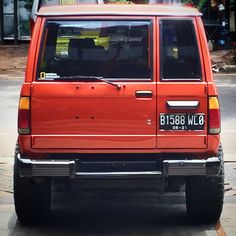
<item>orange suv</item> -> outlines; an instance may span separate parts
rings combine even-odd
[[[18,139],[15,156],[14,177],[14,193],[16,213],[23,224],[47,218],[50,213],[51,191],[51,180],[61,180],[114,178],[156,180],[157,185],[161,180],[164,191],[179,190],[184,183],[186,192],[186,206],[188,215],[192,218],[206,222],[214,222],[219,218],[222,210],[224,191],[223,153],[220,141],[220,113],[217,92],[212,76],[210,59],[204,30],[200,13],[195,9],[188,7],[163,5],[82,5],[78,6],[65,6],[43,7],[39,11],[31,41],[25,78],[21,91],[18,120]]]

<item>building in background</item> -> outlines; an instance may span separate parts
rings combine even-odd
[[[218,44],[226,42],[227,40],[236,41],[236,35],[235,31],[236,23],[236,0],[129,0],[104,0],[104,3],[124,2],[129,3],[148,3],[153,4],[157,3],[178,4],[182,3],[191,6],[197,7],[203,14],[203,18],[205,26],[208,39],[212,41],[213,43]],[[31,11],[33,3],[33,0],[0,0],[0,42],[2,43],[6,40],[14,40],[16,44],[18,40],[30,40],[30,23],[29,25]],[[38,0],[44,5],[60,4],[68,2],[63,0]],[[76,3],[76,0],[72,0],[72,2]]]
[[[1,41],[6,40],[28,40],[30,39],[29,22],[32,5],[33,0],[1,0],[0,3],[0,19],[1,25],[0,29]]]

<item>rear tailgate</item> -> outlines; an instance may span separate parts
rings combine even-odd
[[[160,78],[157,87],[157,148],[162,149],[187,149],[201,149],[207,147],[207,123],[208,119],[207,114],[208,109],[207,86],[207,81],[205,83],[204,66],[198,33],[195,18],[189,17],[163,17],[159,19],[160,45]]]
[[[32,148],[46,149],[155,149],[157,128],[156,119],[156,83],[152,65],[153,49],[153,28],[154,17],[142,17],[129,20],[125,17],[111,21],[98,18],[85,20],[78,18],[74,19],[66,18],[62,21],[53,19],[46,22],[45,37],[42,41],[41,56],[36,80],[32,84],[31,109],[31,118]]]
[[[108,84],[97,82],[86,83],[48,82],[35,82],[31,101],[32,115],[32,148],[66,148],[89,149],[94,148],[98,149],[117,148],[155,148],[156,144],[156,100],[155,83],[145,83],[141,86],[134,83],[127,85],[125,89],[118,90]],[[140,98],[136,97],[137,91],[151,91],[153,94],[153,98]]]

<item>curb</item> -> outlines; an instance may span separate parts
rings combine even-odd
[[[223,71],[227,73],[236,73],[236,65],[227,65],[223,66]]]
[[[218,63],[212,64],[212,72],[215,74],[235,74],[236,72],[236,65],[234,64],[226,64],[223,62]]]
[[[219,72],[221,73],[213,73],[213,77],[218,76],[235,76],[235,80],[236,78],[236,72],[234,73],[227,73],[221,72],[223,73]]]

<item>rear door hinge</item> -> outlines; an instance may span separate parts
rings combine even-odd
[[[208,87],[206,84],[205,89],[205,94],[209,95],[208,94],[209,92]]]
[[[35,137],[33,136],[31,136],[31,145],[33,146],[35,143]]]
[[[205,136],[204,139],[204,144],[207,145],[207,136]]]
[[[31,83],[30,92],[32,96],[34,93],[34,87]]]

